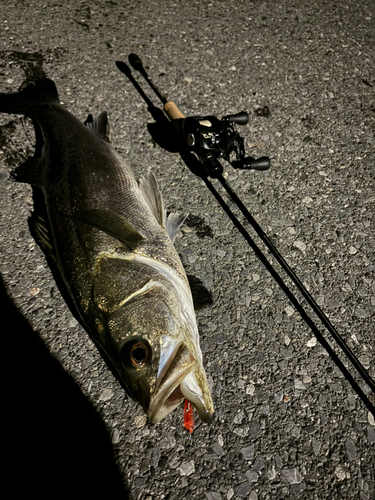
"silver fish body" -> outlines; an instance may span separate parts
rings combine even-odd
[[[45,210],[43,217],[34,216],[34,227],[40,243],[52,257],[83,325],[99,348],[103,351],[129,394],[142,405],[151,422],[158,422],[186,398],[193,403],[203,421],[211,422],[214,411],[203,365],[198,332],[192,298],[186,275],[172,241],[182,219],[173,213],[167,220],[158,186],[151,172],[138,183],[128,165],[116,152],[108,140],[108,124],[105,112],[96,120],[84,125],[60,104],[54,82],[44,79],[16,94],[0,95],[0,112],[17,113],[30,117],[34,122],[37,141],[35,155],[18,168],[16,174],[21,182],[28,182],[42,192]]]

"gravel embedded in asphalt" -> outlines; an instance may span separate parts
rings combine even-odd
[[[9,297],[30,325],[29,339],[37,335],[101,417],[111,442],[118,472],[134,499],[178,499],[183,495],[210,500],[307,498],[372,500],[375,494],[375,428],[373,419],[307,327],[199,180],[190,172],[177,155],[158,147],[146,126],[152,120],[141,97],[114,64],[134,52],[140,56],[153,82],[188,115],[226,115],[247,109],[251,122],[237,129],[245,139],[246,152],[255,158],[269,155],[272,167],[266,172],[239,171],[225,165],[228,181],[339,331],[374,379],[375,375],[374,338],[375,289],[374,254],[375,203],[374,0],[338,2],[297,0],[293,2],[177,1],[24,1],[1,1],[0,92],[15,92],[26,79],[46,75],[55,81],[63,104],[80,119],[108,110],[113,144],[139,177],[152,167],[163,193],[167,209],[191,213],[184,230],[176,237],[176,246],[188,274],[196,275],[213,292],[214,304],[197,313],[205,365],[216,408],[216,419],[210,427],[199,422],[192,436],[183,429],[183,411],[180,407],[156,426],[145,423],[140,406],[129,399],[63,301],[44,258],[30,234],[27,220],[32,203],[30,186],[13,183],[8,173],[34,151],[32,126],[17,116],[0,115],[0,216],[1,273]],[[13,397],[4,399],[13,456],[10,467],[14,475],[29,474],[31,489],[46,480],[30,447],[29,423],[40,422],[38,439],[51,445],[48,450],[57,456],[63,444],[55,438],[64,424],[57,413],[46,415],[40,385],[31,385],[34,368],[18,330],[5,329],[8,389]],[[82,426],[78,413],[70,410],[63,416]],[[137,79],[156,105],[157,101],[137,73]],[[46,365],[45,378],[52,383],[53,374]],[[97,473],[95,469],[87,480],[95,484]]]

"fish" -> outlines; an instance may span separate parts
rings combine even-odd
[[[173,242],[185,216],[174,213],[167,215],[159,187],[151,169],[137,181],[127,162],[119,155],[111,143],[107,112],[102,112],[95,120],[90,114],[84,123],[67,110],[60,102],[55,82],[45,77],[13,94],[0,94],[0,112],[23,115],[31,119],[34,125],[36,142],[34,155],[16,168],[14,178],[33,187],[34,197],[41,198],[40,209],[35,203],[29,222],[37,241],[57,270],[57,274],[62,281],[71,305],[79,320],[128,394],[141,405],[150,422],[158,423],[186,399],[192,403],[203,422],[212,423],[214,407],[203,363],[193,299],[186,274]]]

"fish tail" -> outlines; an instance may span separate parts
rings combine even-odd
[[[55,102],[59,102],[58,93],[54,82],[49,79],[43,79],[27,86],[22,90],[16,93],[10,94],[0,94],[0,112],[12,114],[23,114],[28,116],[32,107],[39,104]]]

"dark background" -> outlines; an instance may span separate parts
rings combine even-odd
[[[82,495],[126,498],[119,477],[129,488],[134,499],[176,499],[184,495],[193,499],[370,499],[374,497],[374,420],[275,284],[199,180],[182,163],[179,156],[158,147],[148,133],[147,124],[152,120],[142,99],[114,63],[134,52],[141,57],[150,76],[185,115],[210,114],[221,116],[243,110],[250,112],[250,123],[239,130],[252,157],[270,155],[273,167],[267,172],[235,171],[225,166],[231,184],[374,378],[374,337],[375,286],[374,259],[374,91],[374,1],[365,1],[147,1],[14,1],[1,0],[0,92],[15,92],[23,82],[45,74],[56,82],[62,103],[80,119],[108,110],[114,146],[128,161],[138,176],[152,166],[169,210],[189,212],[192,217],[175,241],[187,272],[200,278],[213,293],[214,305],[197,313],[204,357],[216,409],[216,420],[211,426],[199,425],[192,436],[182,428],[182,409],[177,409],[157,426],[141,423],[142,409],[127,397],[61,298],[42,254],[30,235],[26,221],[32,204],[30,187],[11,182],[9,172],[30,154],[34,140],[32,128],[19,117],[0,116],[0,270],[5,286],[1,302],[5,398],[2,404],[7,423],[3,430],[10,456],[6,475],[15,489],[49,495],[52,487],[64,493],[80,477]],[[158,106],[158,102],[140,79],[140,83]]]

